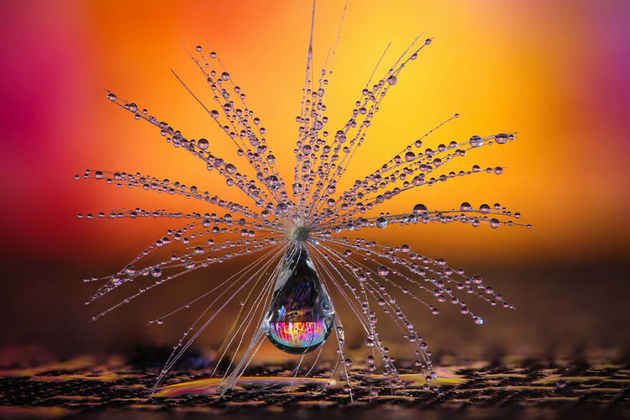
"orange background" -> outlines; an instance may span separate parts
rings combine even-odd
[[[481,176],[408,192],[389,205],[388,210],[407,209],[419,201],[434,209],[458,206],[461,201],[501,203],[522,213],[535,229],[473,230],[461,225],[413,228],[407,235],[429,253],[472,258],[553,260],[596,259],[627,255],[629,224],[625,215],[628,204],[628,119],[623,117],[629,103],[627,5],[621,2],[518,2],[484,1],[440,2],[350,2],[328,95],[330,130],[341,124],[387,42],[393,42],[384,62],[389,65],[415,35],[422,32],[435,40],[405,71],[376,117],[368,139],[349,171],[356,178],[456,111],[462,116],[425,144],[513,130],[521,132],[517,142],[469,155],[463,169],[474,163],[506,166],[502,177]],[[137,123],[104,99],[105,87],[142,105],[194,138],[209,137],[215,150],[233,153],[232,147],[169,72],[172,66],[202,94],[206,87],[180,45],[190,47],[209,39],[269,131],[270,145],[280,158],[282,173],[290,174],[308,32],[310,2],[226,2],[35,2],[4,2],[3,48],[9,52],[3,67],[4,106],[2,167],[3,227],[13,245],[11,251],[62,258],[79,254],[83,258],[121,258],[151,238],[149,223],[103,222],[88,225],[72,218],[76,212],[135,206],[189,208],[191,203],[136,193],[121,193],[101,185],[70,182],[72,175],[86,168],[138,170],[209,188],[228,198],[240,199],[238,193],[220,185],[185,153],[175,152],[146,124]],[[316,15],[315,60],[320,64],[334,39],[343,4],[339,2],[320,2]]]
[[[481,175],[407,192],[386,205],[387,211],[408,210],[419,201],[434,209],[454,208],[465,200],[475,204],[499,202],[521,213],[534,229],[475,229],[461,224],[411,227],[378,232],[385,242],[398,243],[400,237],[424,254],[444,257],[456,265],[489,266],[549,266],[578,263],[626,264],[630,242],[628,216],[630,176],[627,163],[630,97],[630,3],[607,1],[481,1],[437,2],[413,1],[350,1],[327,98],[331,131],[347,119],[354,101],[387,43],[393,42],[380,70],[381,74],[419,32],[435,39],[405,70],[375,118],[366,143],[349,169],[349,183],[455,112],[462,116],[426,141],[426,145],[513,130],[520,133],[517,141],[472,153],[453,169],[465,169],[476,163],[507,168],[502,176]],[[0,81],[2,96],[0,179],[4,255],[24,265],[32,261],[90,274],[97,268],[122,266],[136,251],[160,235],[166,225],[161,221],[77,221],[75,213],[137,207],[205,211],[196,202],[137,191],[117,191],[103,184],[73,181],[72,176],[86,168],[144,172],[197,185],[229,199],[242,200],[242,196],[184,152],[172,150],[149,124],[135,121],[104,98],[107,89],[141,105],[193,138],[208,137],[213,151],[230,156],[234,148],[168,71],[172,67],[206,100],[205,84],[179,43],[189,48],[209,40],[267,128],[269,142],[287,179],[291,175],[311,6],[308,1],[186,1],[182,2],[66,1],[4,1],[1,6],[4,23],[0,27],[3,57]],[[317,5],[314,61],[319,67],[335,36],[344,3],[324,0]]]

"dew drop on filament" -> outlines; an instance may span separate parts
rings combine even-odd
[[[288,353],[299,354],[307,353],[321,346],[327,339],[332,329],[334,312],[330,297],[321,283],[305,247],[299,245],[288,249],[283,258],[282,266],[279,273],[271,303],[263,323],[263,328],[270,342],[280,349]]]

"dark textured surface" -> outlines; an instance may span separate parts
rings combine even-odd
[[[155,379],[155,371],[129,365],[113,360],[100,365],[86,358],[33,367],[10,367],[0,371],[0,418],[22,418],[75,416],[93,418],[191,418],[207,415],[230,418],[255,416],[287,418],[320,418],[323,412],[329,418],[452,418],[490,418],[499,416],[513,418],[630,418],[630,366],[621,363],[587,362],[559,362],[541,364],[530,360],[514,366],[487,366],[482,363],[438,369],[440,394],[422,390],[422,380],[417,376],[407,376],[409,383],[406,389],[391,389],[383,377],[368,375],[360,369],[353,371],[353,402],[338,383],[321,392],[325,379],[286,381],[272,379],[275,375],[286,376],[289,370],[281,366],[265,366],[265,377],[241,381],[239,387],[222,398],[215,394],[216,380],[210,379],[208,372],[201,370],[172,372],[165,386],[151,397],[149,390]]]

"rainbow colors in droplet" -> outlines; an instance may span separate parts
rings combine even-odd
[[[269,335],[277,342],[287,347],[294,348],[307,348],[321,344],[326,338],[327,329],[324,319],[313,322],[271,322],[269,326]]]

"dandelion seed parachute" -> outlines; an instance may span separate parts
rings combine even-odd
[[[528,226],[518,222],[520,215],[498,204],[475,207],[465,201],[457,209],[433,210],[420,203],[402,214],[378,213],[385,202],[406,191],[473,175],[501,175],[502,167],[449,169],[474,150],[504,144],[515,139],[515,132],[493,134],[425,147],[424,141],[459,115],[455,114],[410,143],[405,148],[344,191],[337,191],[338,181],[345,175],[352,158],[367,138],[367,132],[388,91],[397,85],[403,69],[433,42],[416,37],[378,81],[372,81],[384,57],[383,53],[354,105],[347,121],[339,130],[328,132],[325,99],[337,45],[318,73],[313,63],[314,7],[310,36],[295,150],[296,163],[290,186],[280,174],[260,118],[247,106],[245,94],[209,45],[196,47],[189,55],[212,94],[213,104],[203,103],[173,70],[174,76],[235,146],[238,160],[218,155],[211,146],[215,140],[188,138],[179,130],[137,105],[108,91],[107,98],[138,120],[151,124],[170,145],[200,161],[207,170],[223,178],[229,187],[241,190],[248,198],[247,204],[227,200],[192,185],[137,172],[90,170],[74,178],[96,180],[118,188],[123,186],[199,200],[203,213],[190,213],[137,209],[78,215],[82,219],[166,218],[183,220],[184,226],[166,231],[116,274],[84,280],[102,284],[85,304],[92,304],[127,283],[142,283],[138,291],[94,316],[94,321],[155,288],[191,272],[231,260],[252,260],[238,271],[185,304],[150,322],[159,325],[187,308],[202,306],[202,312],[183,334],[158,377],[156,386],[182,355],[227,306],[246,293],[238,319],[219,350],[213,375],[228,354],[241,355],[239,360],[231,358],[223,376],[223,393],[235,385],[266,338],[284,352],[302,355],[295,371],[297,375],[306,354],[316,350],[312,370],[329,336],[335,336],[338,358],[330,377],[341,374],[351,394],[350,361],[344,351],[344,330],[336,305],[329,293],[335,293],[356,317],[365,334],[368,372],[381,366],[394,386],[405,387],[377,325],[380,315],[390,320],[415,355],[417,369],[426,375],[427,389],[435,376],[428,347],[394,295],[401,293],[436,316],[440,310],[429,301],[451,304],[479,325],[484,319],[471,311],[462,296],[472,294],[493,305],[514,308],[478,276],[467,276],[463,270],[449,267],[443,259],[423,256],[405,244],[392,247],[367,238],[343,236],[346,230],[368,235],[395,224],[405,226],[421,223],[465,223],[475,226]],[[172,256],[155,263],[150,260],[167,252]]]

